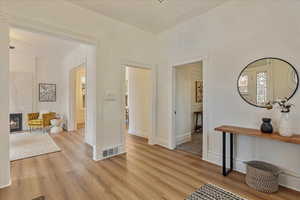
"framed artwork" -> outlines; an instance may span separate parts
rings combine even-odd
[[[196,103],[201,103],[203,100],[203,82],[201,81],[196,81],[195,84],[195,99]]]
[[[40,83],[39,86],[39,101],[42,102],[56,102],[56,84],[50,84],[44,83]]]

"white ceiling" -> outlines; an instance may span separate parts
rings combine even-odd
[[[82,7],[92,10],[101,14],[115,19],[135,26],[141,29],[155,33],[158,33],[178,24],[193,17],[201,15],[209,10],[214,8],[228,0],[165,0],[161,3],[157,0],[67,0],[73,3]]]
[[[46,34],[42,33],[32,32],[20,29],[15,28],[11,28],[10,31],[10,45],[17,47],[12,51],[15,51],[33,54],[37,56],[52,56],[50,55],[58,56],[62,56],[62,57],[69,53],[69,52],[80,45],[80,43],[74,41],[68,40],[63,39]]]

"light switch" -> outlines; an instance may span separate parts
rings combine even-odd
[[[105,92],[105,96],[104,100],[107,101],[116,101],[116,93],[114,91],[108,90]]]

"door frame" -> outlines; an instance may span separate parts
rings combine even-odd
[[[203,94],[203,122],[202,127],[203,133],[202,154],[202,158],[203,160],[207,160],[208,154],[208,139],[209,125],[208,127],[209,121],[209,115],[207,98],[206,91],[206,78],[205,74],[209,64],[209,60],[208,56],[200,56],[198,57],[184,60],[176,62],[175,62],[171,65],[172,77],[172,81],[171,94],[172,92],[171,101],[171,128],[170,126],[171,131],[169,133],[169,148],[171,149],[175,149],[176,147],[176,114],[175,116],[176,98],[176,67],[179,66],[194,63],[203,61],[202,62],[202,66]]]
[[[121,101],[121,116],[122,121],[120,129],[122,143],[123,147],[125,147],[126,143],[124,131],[126,129],[125,126],[125,101],[124,97],[126,93],[125,80],[126,71],[126,67],[131,67],[150,70],[151,74],[152,87],[151,92],[152,90],[152,100],[151,105],[152,111],[150,114],[151,123],[150,130],[148,138],[148,144],[152,145],[157,144],[156,139],[156,113],[157,103],[156,99],[157,95],[157,67],[149,64],[141,63],[129,60],[122,60],[121,63],[121,93],[122,94]]]
[[[77,70],[81,68],[85,70],[85,77],[87,81],[87,63],[86,58],[84,62],[78,66],[74,67],[69,71],[70,75],[69,78],[70,78],[69,82],[70,80],[70,113],[69,111],[70,118],[71,124],[72,122],[71,130],[77,130],[77,123],[76,125],[77,120],[76,101],[77,96],[76,85],[76,80],[77,78],[75,73],[76,71]],[[86,100],[86,105],[84,113],[85,114],[84,119],[85,125],[87,124],[87,111],[89,107],[89,106]],[[88,87],[86,82],[86,97],[85,97],[87,100],[87,95],[88,95],[87,91]],[[85,134],[84,136],[86,141],[86,134],[87,130],[85,126]]]

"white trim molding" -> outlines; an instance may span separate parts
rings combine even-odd
[[[15,15],[7,14],[8,18],[8,22],[10,25],[15,27],[42,33],[47,34],[58,37],[61,37],[78,41],[84,43],[88,44],[97,45],[100,41],[95,37],[94,36],[81,33],[72,31],[68,29],[64,26],[64,27],[59,26],[56,24],[51,24],[30,19],[23,16],[21,17]]]
[[[0,190],[1,189],[11,186],[12,182],[11,183],[11,179],[10,179],[8,184],[0,186]]]
[[[161,138],[159,137],[158,139],[158,137],[154,139],[155,144],[159,145],[168,149],[171,149],[169,147],[169,143],[167,138]]]
[[[139,137],[148,138],[149,133],[145,131],[139,130],[128,130],[128,133],[132,135],[139,136]]]
[[[176,145],[178,145],[191,141],[191,134],[193,133],[189,132],[186,132],[188,133],[181,134],[176,136]]]

